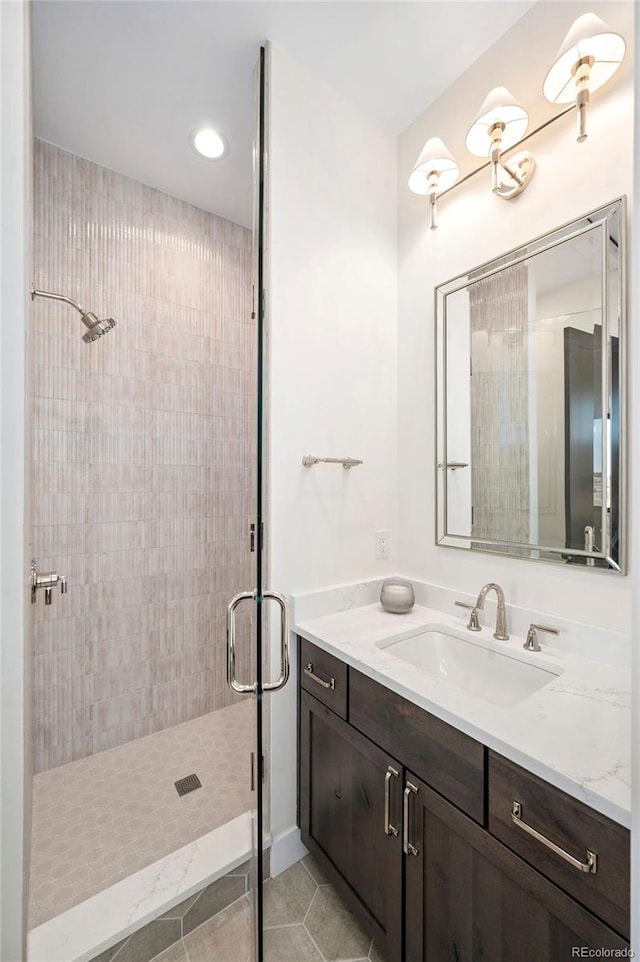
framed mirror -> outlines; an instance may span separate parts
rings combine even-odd
[[[625,259],[625,198],[613,202],[436,288],[436,440],[437,544],[624,573],[625,389],[624,369]]]

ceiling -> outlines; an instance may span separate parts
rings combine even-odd
[[[309,68],[370,117],[396,133],[405,128],[531,6],[534,2],[425,0],[421,2],[351,0],[277,0],[37,0],[33,5],[35,126],[36,136],[247,227],[252,223],[253,68],[261,45],[267,38]],[[197,158],[187,141],[191,130],[204,122],[219,128],[229,141],[229,154],[218,162]]]

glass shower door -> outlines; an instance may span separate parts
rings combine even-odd
[[[259,962],[264,960],[264,916],[263,883],[265,875],[265,832],[268,826],[267,785],[264,769],[266,734],[266,708],[264,696],[283,688],[289,677],[289,647],[288,604],[283,595],[266,587],[268,576],[266,569],[264,509],[266,500],[265,479],[265,355],[264,351],[266,318],[264,288],[266,262],[265,235],[266,224],[267,52],[262,46],[255,72],[255,91],[256,114],[254,152],[254,304],[253,317],[257,322],[255,334],[256,354],[256,521],[251,527],[251,548],[255,558],[255,586],[235,595],[229,603],[227,618],[227,678],[229,686],[237,693],[249,694],[255,698],[255,716],[256,728],[254,780],[256,798],[252,883],[249,895],[253,911],[255,959]],[[252,613],[253,656],[250,663],[255,673],[248,681],[238,677],[238,643],[237,634],[238,612],[247,605]],[[278,676],[269,678],[269,643],[273,618],[277,626],[274,635],[278,637],[280,658]]]

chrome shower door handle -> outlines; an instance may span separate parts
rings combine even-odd
[[[265,591],[259,600],[257,590],[247,592],[240,592],[231,599],[227,609],[227,682],[230,688],[239,693],[257,693],[258,689],[257,681],[250,684],[239,682],[236,676],[236,642],[235,633],[237,608],[244,601],[255,601],[274,600],[279,605],[281,618],[280,623],[280,642],[281,662],[280,675],[275,681],[262,683],[262,691],[270,692],[277,691],[285,685],[289,678],[290,666],[288,612],[288,606],[285,597],[277,592]]]
[[[263,691],[272,692],[281,689],[287,682],[289,677],[290,669],[289,634],[288,613],[288,604],[286,599],[282,594],[272,591],[267,591],[263,592],[263,599],[276,601],[280,609],[280,643],[281,663],[280,674],[278,678],[271,682],[265,682],[262,687]]]
[[[242,602],[248,600],[255,601],[257,597],[256,590],[249,592],[240,592],[231,599],[227,609],[227,683],[232,690],[239,693],[257,693],[257,682],[246,684],[239,682],[236,677],[236,665],[235,628],[236,610]]]

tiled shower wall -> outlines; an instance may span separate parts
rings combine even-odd
[[[522,263],[502,270],[494,276],[480,280],[470,287],[471,375],[471,470],[473,515],[472,536],[527,545],[530,539],[529,422],[529,307],[528,268]]]
[[[84,345],[81,318],[71,307],[37,298],[33,304],[34,398],[33,431],[33,552],[41,570],[55,570],[68,578],[68,594],[57,593],[48,608],[40,591],[34,617],[35,771],[45,770],[223,707],[236,700],[225,684],[225,612],[231,595],[253,584],[248,526],[255,509],[255,322],[251,318],[251,234],[248,230],[40,141],[36,146],[34,282],[38,288],[67,294],[101,317],[114,316],[117,328],[93,344]],[[239,650],[247,651],[248,615],[240,627]]]

